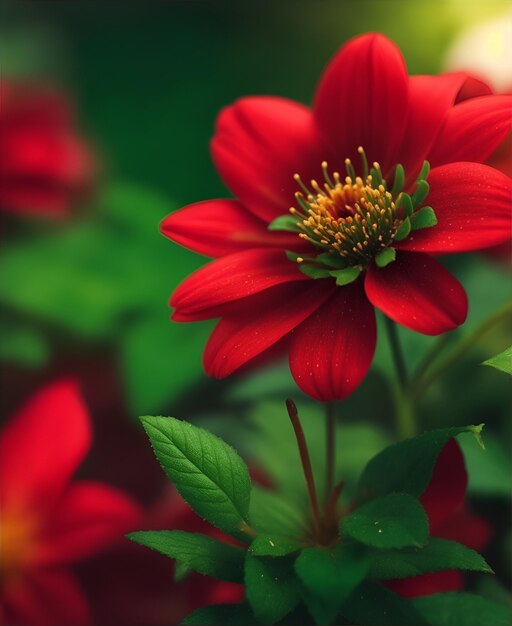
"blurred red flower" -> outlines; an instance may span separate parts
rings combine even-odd
[[[11,212],[52,217],[64,216],[69,210],[71,203],[84,194],[90,186],[93,166],[91,154],[81,138],[76,135],[70,108],[64,97],[46,89],[2,79],[0,97],[0,209]]]
[[[467,484],[467,474],[462,453],[457,442],[453,438],[445,445],[438,458],[429,485],[420,499],[428,515],[431,536],[456,541],[478,551],[483,550],[490,538],[490,528],[487,521],[471,513],[465,500]],[[460,571],[450,570],[393,581],[386,583],[392,590],[405,597],[413,597],[442,592],[462,590],[464,585],[463,575]]]
[[[31,398],[4,428],[0,440],[0,622],[13,626],[79,626],[90,623],[89,609],[69,565],[104,548],[126,532],[137,527],[140,516],[137,505],[122,492],[101,483],[86,481],[69,482],[90,447],[91,434],[89,417],[76,385],[69,381],[61,381],[48,386]]]
[[[459,103],[456,98],[468,81],[466,73],[408,77],[402,54],[391,41],[379,34],[367,34],[350,41],[334,57],[319,83],[312,110],[296,102],[274,97],[245,97],[221,112],[212,144],[214,164],[237,200],[214,200],[193,204],[165,218],[161,231],[171,239],[199,253],[216,258],[182,283],[171,298],[176,322],[221,318],[205,349],[204,363],[207,374],[222,378],[275,347],[288,351],[292,374],[304,393],[323,401],[345,398],[361,383],[371,363],[376,343],[375,307],[400,324],[424,334],[438,335],[465,322],[468,301],[462,285],[434,258],[437,254],[470,251],[499,244],[511,237],[511,179],[483,163],[511,130],[511,97],[490,95],[487,86],[471,79],[472,96],[476,88],[481,95]],[[428,197],[418,200],[418,209],[426,202],[435,210],[437,225],[407,233],[405,198],[391,189],[400,163],[406,171],[402,191],[412,195],[424,160],[431,162]],[[298,233],[268,230],[268,225],[292,206]],[[316,263],[316,281],[304,272],[309,261]],[[364,161],[379,162],[369,180]],[[339,282],[339,288],[328,270],[343,269]],[[374,259],[387,249],[386,266]],[[285,250],[295,253],[298,263],[288,259]],[[335,172],[347,168],[347,179]],[[388,185],[377,185],[381,176]],[[312,181],[309,189],[301,181]]]

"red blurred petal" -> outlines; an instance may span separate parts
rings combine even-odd
[[[482,164],[464,162],[444,165],[433,169],[429,176],[430,191],[426,202],[434,208],[438,222],[436,226],[412,232],[407,239],[397,244],[397,248],[440,254],[477,250],[500,244],[510,239],[512,232],[512,180],[497,170]]]
[[[293,332],[290,350],[290,367],[295,380],[304,393],[320,401],[340,400],[351,394],[362,382],[372,362],[376,343],[376,327],[374,310],[365,296],[362,283],[358,282],[337,289],[330,299],[308,318]]]
[[[218,378],[224,378],[272,346],[310,315],[328,298],[334,287],[334,281],[312,280],[305,283],[279,285],[257,295],[249,297],[233,305],[231,314],[220,321],[214,330],[207,344],[204,355],[204,366],[208,375]]]
[[[253,249],[234,253],[216,260],[199,269],[178,286],[170,301],[171,306],[176,308],[179,319],[206,319],[210,317],[209,312],[216,307],[258,293],[276,285],[294,281],[309,280],[307,276],[299,270],[298,265],[290,261],[282,250]]]
[[[370,265],[367,272],[365,283],[366,294],[374,306],[378,308],[394,321],[415,331],[428,335],[437,335],[454,329],[465,321],[468,307],[467,297],[462,286],[453,275],[449,272],[434,258],[422,253],[399,252],[396,260],[384,268],[379,268],[375,265]]]
[[[460,571],[450,570],[446,571],[431,573],[403,579],[384,582],[385,586],[401,596],[405,598],[410,598],[429,595],[436,593],[455,591],[459,591],[463,589],[463,576]]]
[[[482,79],[472,74],[468,74],[463,86],[459,92],[456,99],[456,105],[471,98],[491,95],[493,92],[490,86]]]
[[[408,83],[407,70],[401,54],[395,44],[382,35],[373,33],[356,37],[343,46],[330,62],[321,79],[315,97],[314,114],[327,140],[342,160],[347,156],[358,164],[357,147],[363,146],[370,162],[379,161],[384,172],[392,164],[404,132],[408,106]]]
[[[413,181],[418,173],[429,150],[434,143],[447,114],[453,106],[457,94],[466,79],[466,75],[462,73],[450,73],[437,76],[421,75],[411,77],[409,81],[409,108],[406,128],[397,159],[404,167],[406,175],[408,181]]]
[[[87,482],[79,482],[73,484],[62,497],[46,528],[43,533],[35,560],[42,565],[52,565],[75,561],[95,553],[123,537],[125,533],[136,529],[141,513],[134,501],[119,490],[99,483]]]
[[[294,193],[299,189],[293,177],[298,172],[305,181],[321,175],[321,163],[326,157],[326,152],[321,146],[318,133],[311,111],[306,107],[293,101],[275,97],[251,97],[242,99],[221,111],[217,123],[216,133],[212,141],[212,154],[214,162],[223,180],[236,197],[254,214],[267,222],[287,212],[294,203]]]
[[[506,137],[512,127],[512,96],[487,96],[468,100],[450,110],[446,118],[438,138],[427,157],[432,168],[443,164],[459,161],[472,161],[482,163],[487,159]]]
[[[462,502],[457,511],[439,525],[436,529],[436,536],[459,542],[475,550],[480,551],[486,547],[491,537],[491,526],[485,519],[472,514],[469,510],[465,502]]]
[[[19,503],[45,509],[50,507],[63,490],[90,447],[91,434],[88,414],[76,384],[68,380],[62,380],[46,387],[33,396],[18,412],[6,426],[0,438],[0,504],[7,507],[15,503]]]
[[[299,237],[293,234],[267,230],[267,224],[252,214],[240,203],[234,200],[222,199],[195,203],[179,210],[166,217],[161,224],[161,232],[170,239],[196,252],[212,257],[219,257],[249,248],[262,247],[277,247],[283,249],[295,249]]]
[[[2,623],[20,626],[86,626],[92,622],[91,616],[85,599],[74,576],[65,569],[43,569],[30,572],[24,580],[16,584],[4,585],[0,591],[0,607],[5,613],[5,619]]]
[[[420,500],[428,515],[431,535],[440,536],[438,532],[440,526],[445,520],[449,519],[460,506],[464,499],[467,485],[467,474],[463,455],[458,444],[455,439],[451,439],[443,448],[438,457],[429,483]]]

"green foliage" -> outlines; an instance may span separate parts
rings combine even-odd
[[[389,549],[413,546],[418,547],[424,546],[428,540],[429,528],[428,519],[425,511],[417,499],[405,493],[392,493],[371,501],[359,507],[350,515],[343,520],[340,527],[342,534],[370,546]]]
[[[436,626],[481,626],[485,624],[496,626],[509,626],[512,622],[512,616],[509,607],[489,601],[479,596],[469,593],[440,593],[414,599],[411,604],[426,618],[427,622]]]
[[[367,500],[396,491],[403,492],[418,497],[423,493],[431,477],[434,466],[440,451],[450,439],[464,432],[470,432],[479,438],[482,426],[467,426],[434,430],[415,438],[403,441],[386,448],[370,461],[363,472],[358,485],[358,496],[361,501]]]
[[[366,551],[361,545],[345,543],[337,546],[330,551],[322,548],[305,548],[295,562],[295,568],[298,575],[305,588],[304,599],[305,603],[317,624],[330,624],[338,614],[343,603],[352,592],[364,579],[368,571],[370,562]]]
[[[336,286],[343,286],[351,283],[355,281],[359,276],[361,272],[360,268],[356,267],[347,267],[347,268],[335,270],[330,272],[330,275],[336,279]]]
[[[5,361],[11,363],[15,363],[31,367],[40,367],[47,361],[49,354],[49,350],[48,343],[42,333],[32,327],[10,319],[6,316],[2,315],[0,318],[0,322],[2,330],[2,339],[0,343],[0,361]]]
[[[375,260],[376,265],[381,268],[385,267],[396,259],[396,250],[391,247],[386,248],[376,255]]]
[[[247,556],[245,564],[245,576],[246,596],[257,619],[264,624],[275,624],[291,612],[300,603],[300,587],[294,572],[293,563],[290,559]]]
[[[412,230],[417,230],[434,226],[437,224],[437,217],[432,207],[426,206],[418,210],[411,216]]]
[[[278,535],[268,535],[260,534],[253,541],[248,552],[254,556],[270,556],[279,557],[288,555],[299,550],[301,546],[298,542]]]
[[[463,545],[453,541],[437,538],[431,538],[428,544],[421,548],[410,548],[391,551],[376,551],[371,564],[370,577],[377,580],[400,579],[444,570],[453,569],[494,573],[483,557],[473,550]]]
[[[199,515],[215,526],[226,532],[238,535],[246,523],[249,508],[251,484],[247,467],[234,449],[217,437],[200,428],[174,418],[156,417],[147,416],[140,418],[161,465],[182,496]]]
[[[128,534],[129,539],[179,561],[180,565],[208,576],[219,579],[237,583],[243,582],[243,568],[245,553],[241,548],[235,547],[198,533],[192,533],[176,530],[163,530],[159,531],[141,531]]]
[[[508,374],[512,376],[512,346],[492,358],[485,360],[483,364],[493,367],[498,370]]]
[[[468,493],[483,497],[491,497],[510,498],[512,491],[512,461],[503,443],[492,433],[485,432],[485,448],[483,452],[473,436],[464,433],[457,438],[464,454],[468,477]]]
[[[298,218],[291,215],[282,215],[273,220],[268,226],[268,230],[273,231],[285,231],[298,232],[301,230],[298,226]]]

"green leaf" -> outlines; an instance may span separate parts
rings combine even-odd
[[[199,608],[188,615],[181,621],[181,626],[255,626],[259,623],[255,618],[250,607],[246,604],[219,604]]]
[[[249,509],[251,484],[247,467],[233,448],[214,435],[189,423],[172,418],[144,416],[141,420],[159,461],[163,468],[182,496],[195,511],[199,515],[223,531],[236,534],[245,524]]]
[[[273,220],[268,226],[268,230],[273,231],[287,231],[298,232],[301,230],[298,225],[298,218],[293,216],[291,215],[282,215]]]
[[[131,540],[177,560],[188,568],[211,577],[237,583],[243,582],[243,574],[245,553],[243,549],[223,543],[210,537],[196,533],[189,533],[178,530],[163,530],[159,531],[141,531],[132,533],[126,536]]]
[[[485,441],[486,447],[483,453],[474,438],[468,434],[461,434],[458,439],[464,455],[468,476],[468,493],[481,496],[509,498],[512,490],[512,473],[511,460],[505,446],[495,434],[486,433]]]
[[[412,604],[427,620],[431,624],[438,626],[510,626],[512,619],[510,608],[506,606],[492,602],[474,594],[449,592],[451,593],[440,593],[413,599]]]
[[[413,214],[410,219],[411,219],[411,225],[413,231],[421,229],[435,226],[438,222],[437,217],[432,207],[428,206],[424,206]]]
[[[371,501],[358,508],[341,522],[340,528],[342,535],[346,535],[355,540],[373,547],[389,549],[394,548],[402,548],[410,546],[425,546],[428,540],[429,530],[428,518],[424,509],[417,499],[407,493],[392,493]]]
[[[287,555],[297,551],[301,548],[301,545],[295,540],[277,535],[269,535],[259,534],[254,540],[249,548],[249,553],[255,556],[268,556],[279,557]]]
[[[409,217],[406,217],[401,223],[398,228],[395,235],[394,240],[397,241],[401,241],[407,237],[410,233],[412,227],[411,222]]]
[[[400,442],[386,448],[369,461],[360,478],[358,486],[358,501],[364,501],[393,492],[402,492],[418,497],[423,493],[429,483],[436,460],[441,450],[450,439],[464,432],[470,432],[478,438],[482,429],[482,425],[478,426],[454,427],[430,431],[417,437]]]
[[[306,275],[314,279],[321,279],[325,278],[330,277],[331,273],[329,270],[324,267],[313,265],[304,262],[298,264],[300,271]]]
[[[393,247],[388,247],[383,250],[375,256],[375,262],[378,267],[383,268],[390,264],[391,262],[395,261],[396,257],[396,251]]]
[[[346,267],[347,263],[345,259],[337,254],[325,253],[321,253],[315,257],[315,260],[329,267],[338,268],[342,268]]]
[[[512,375],[512,346],[511,346],[499,354],[483,362],[484,365],[490,366],[502,372]]]
[[[283,558],[278,559],[262,557],[248,556],[245,563],[245,576],[246,596],[257,619],[264,624],[274,624],[282,619],[292,611],[300,603],[300,587],[295,575],[291,560]]]
[[[254,486],[251,493],[250,520],[252,526],[258,531],[267,535],[278,535],[291,538],[303,535],[307,530],[307,526],[304,513],[305,509],[296,505],[283,497],[282,493],[275,491],[266,490],[257,486]]]
[[[357,267],[346,267],[348,268],[332,271],[331,270],[330,275],[336,278],[336,286],[343,286],[351,283],[355,281],[359,276],[361,272],[361,269]]]
[[[393,186],[391,192],[392,196],[395,197],[402,191],[405,179],[405,172],[401,163],[396,166]]]
[[[430,170],[430,164],[426,159],[423,163],[422,167],[417,177],[416,181],[424,180],[428,177]]]
[[[405,216],[411,216],[414,211],[414,209],[411,198],[407,193],[401,192],[403,193],[399,196],[399,200],[396,206],[403,208]]]
[[[411,197],[413,207],[419,206],[428,195],[430,188],[429,183],[425,180],[418,180],[417,187]]]
[[[431,538],[428,544],[422,548],[413,548],[391,551],[376,551],[371,565],[370,578],[382,580],[406,578],[428,573],[454,569],[490,573],[494,573],[482,556],[475,551],[459,543],[445,539]]]
[[[174,571],[174,576],[173,578],[175,582],[180,582],[186,579],[186,578],[193,570],[183,563],[176,559]]]
[[[19,364],[30,367],[40,367],[46,363],[49,357],[49,347],[46,339],[43,333],[38,331],[32,327],[15,320],[2,315],[0,321],[0,325],[2,329],[2,338],[0,344],[0,360]]]
[[[318,624],[331,624],[338,613],[343,602],[364,579],[369,569],[369,561],[367,552],[361,545],[345,543],[337,546],[331,551],[320,548],[308,548],[302,551],[295,563],[295,569],[307,592],[304,596],[305,603]]]
[[[418,626],[437,622],[428,622],[418,610],[408,601],[377,583],[365,581],[356,589],[343,605],[341,613],[351,624],[364,624],[368,626]]]

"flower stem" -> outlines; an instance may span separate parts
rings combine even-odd
[[[298,414],[297,408],[293,400],[287,398],[286,403],[287,410],[295,433],[302,465],[307,487],[310,503],[312,519],[316,534],[319,535],[321,531],[321,522],[320,511],[311,462],[307,445]]]
[[[334,482],[336,459],[336,421],[335,402],[328,402],[326,405],[326,491],[325,493],[326,501],[328,501],[334,486]]]
[[[396,324],[389,318],[385,316],[385,324],[396,373],[396,382],[393,386],[398,434],[401,439],[409,438],[415,436],[417,432],[417,422],[414,409],[414,405],[408,387],[408,379],[404,356],[399,339]]]

